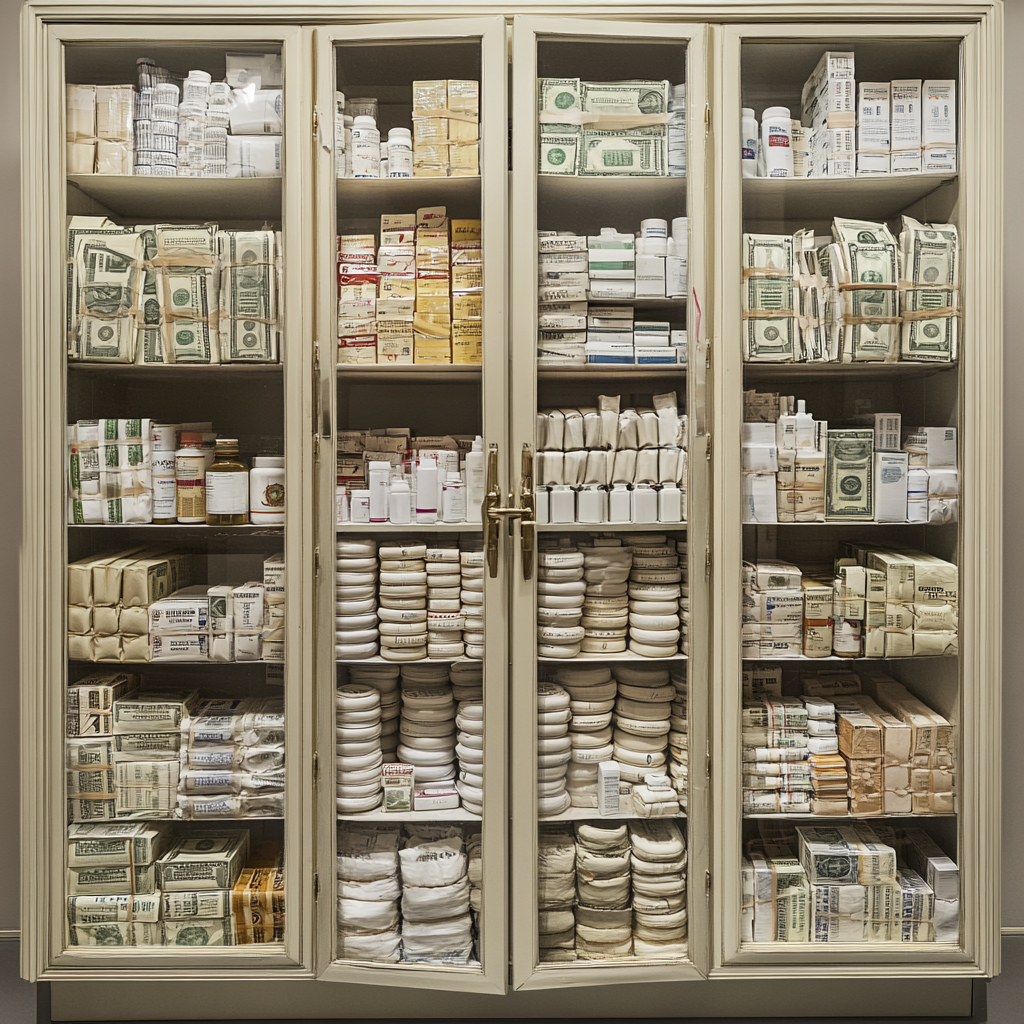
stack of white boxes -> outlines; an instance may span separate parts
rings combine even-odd
[[[798,657],[802,654],[803,612],[802,571],[795,565],[780,561],[761,561],[756,564],[743,563],[743,584],[742,641],[744,658],[780,658]]]
[[[853,52],[830,52],[823,53],[814,71],[803,86],[801,123],[812,131],[812,148],[811,177],[848,177],[854,175],[856,168],[856,103]]]
[[[780,697],[744,700],[742,733],[743,799],[744,813],[809,813],[811,786],[810,767],[807,763],[808,747],[807,711],[800,698]]]

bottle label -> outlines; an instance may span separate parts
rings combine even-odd
[[[220,515],[248,514],[248,474],[244,472],[218,472],[208,471],[206,477],[206,511],[211,514]]]

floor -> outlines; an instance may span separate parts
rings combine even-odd
[[[970,1018],[937,1018],[859,1019],[865,1024],[950,1024],[955,1020],[968,1024],[1024,1024],[1024,935],[1014,935],[1003,938],[1003,973],[986,986],[979,983],[976,988],[974,1015]],[[0,941],[0,1024],[50,1024],[45,989],[41,990],[38,1008],[36,987],[18,979],[18,944],[14,941]],[[760,1018],[773,1024],[835,1024],[854,1024],[853,1018],[800,1019]],[[701,1020],[690,1018],[684,1024],[753,1024],[753,1018]],[[287,1021],[260,1021],[255,1024],[292,1024]],[[214,1024],[214,1022],[191,1022],[191,1024]],[[662,1024],[651,1020],[649,1024]]]

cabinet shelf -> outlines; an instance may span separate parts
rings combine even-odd
[[[775,222],[829,220],[836,216],[876,220],[888,220],[938,189],[956,184],[958,176],[945,174],[912,174],[843,178],[744,178],[742,182],[744,219]]]
[[[537,662],[545,664],[572,664],[582,662],[640,662],[653,664],[684,661],[688,660],[688,654],[678,653],[672,656],[655,658],[639,655],[629,651],[614,654],[596,653],[582,653],[572,658],[558,658],[538,657]],[[811,660],[825,660],[823,659],[807,659]]]
[[[684,177],[650,176],[586,176],[537,174],[537,227],[543,230],[575,230],[595,235],[613,211],[618,230],[638,230],[641,219],[658,217],[668,220],[686,214],[688,180]]]
[[[934,656],[919,656],[886,658],[859,656],[853,657],[830,655],[831,656],[814,658],[805,656],[795,657],[778,657],[765,659],[755,658],[743,658],[743,662],[762,662],[800,664],[809,664],[825,662],[865,662],[879,664],[892,662],[897,663],[905,663],[925,661],[947,661],[956,662],[959,657],[938,655]]]
[[[761,523],[745,521],[742,525],[746,527],[808,527],[813,528],[832,527],[837,528],[864,527],[934,527],[944,525],[956,525],[955,523],[945,524],[935,524],[905,521],[897,522],[882,522],[870,520],[862,521],[832,521]]]
[[[279,363],[160,364],[104,363],[69,361],[67,367],[70,380],[82,378],[93,378],[124,383],[167,381],[179,378],[193,385],[203,379],[219,383],[251,381],[255,378],[283,377],[283,364]]]
[[[595,532],[599,533],[612,532],[663,532],[669,530],[686,530],[688,524],[683,521],[678,523],[635,523],[631,522],[619,523],[556,523],[538,524],[536,528],[538,532],[545,532],[556,533],[569,531],[574,532]]]
[[[439,177],[414,177],[407,178],[365,179],[346,178],[337,179],[336,192],[338,218],[344,219],[350,210],[363,217],[378,208],[386,212],[397,211],[396,203],[402,204],[410,214],[416,207],[437,205],[456,206],[460,204],[479,203],[481,188],[481,176]]]
[[[619,365],[597,365],[554,367],[537,367],[538,382],[557,380],[586,381],[590,380],[606,382],[610,380],[625,383],[661,380],[669,376],[684,378],[687,372],[687,364],[656,364],[639,366]]]
[[[632,812],[601,815],[596,808],[571,807],[565,811],[552,815],[538,817],[539,824],[568,821],[595,820],[599,821],[610,820],[644,820],[651,821],[678,820],[687,818],[686,812],[682,810],[679,814],[663,817],[645,817]]]
[[[281,177],[251,178],[213,178],[157,177],[124,175],[75,174],[67,177],[69,193],[74,190],[100,203],[115,214],[128,219],[163,217],[179,221],[184,215],[191,219],[209,220],[280,221],[282,206],[282,181]]]
[[[458,658],[425,658],[409,661],[398,661],[386,659],[379,655],[375,655],[371,657],[358,659],[334,659],[337,665],[385,664],[398,666],[409,665],[440,664],[471,664],[483,667],[483,660],[462,657]]]
[[[368,365],[338,364],[337,375],[339,384],[416,383],[434,384],[442,382],[475,383],[482,379],[482,364],[416,364],[390,365],[372,364]]]
[[[921,378],[957,369],[958,363],[930,363],[908,362],[886,363],[853,363],[831,362],[799,363],[775,363],[743,362],[744,382],[766,382],[793,379],[827,379],[835,382]]]
[[[348,522],[336,525],[336,533],[340,536],[350,534],[375,533],[400,534],[437,533],[482,533],[482,527],[468,522],[456,523],[439,522],[434,524],[426,524],[358,523]]]
[[[422,822],[445,821],[482,821],[482,816],[461,807],[455,808],[426,811],[386,812],[381,807],[364,813],[337,814],[338,823],[345,822]]]
[[[957,812],[934,812],[901,814],[895,813],[887,813],[867,815],[837,814],[821,814],[809,813],[805,814],[776,812],[767,813],[743,813],[744,820],[759,820],[812,819],[817,822],[840,821],[870,821],[880,819],[914,820],[921,818],[953,818],[957,817]]]

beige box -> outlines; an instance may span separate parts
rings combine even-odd
[[[454,320],[452,324],[452,362],[458,364],[480,364],[482,360],[482,320]]]

